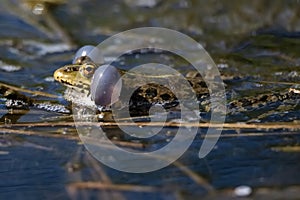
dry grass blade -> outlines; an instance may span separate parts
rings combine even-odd
[[[141,127],[145,126],[158,127],[184,127],[184,126],[188,127],[211,128],[236,129],[246,129],[269,130],[279,129],[294,130],[300,130],[300,123],[291,122],[281,123],[254,123],[250,124],[242,123],[191,123],[169,122],[149,122],[151,123],[145,122],[116,122],[75,122],[77,123],[71,122],[45,122],[41,123],[21,123],[8,125],[11,127],[25,127],[29,126],[34,127],[44,127],[51,126],[49,127],[64,126],[91,126],[116,127],[120,125],[125,126],[134,126]],[[0,127],[7,127],[7,125],[0,125]]]
[[[298,132],[269,132],[265,133],[255,132],[244,133],[232,134],[224,134],[220,135],[220,138],[224,138],[237,137],[255,137],[276,136],[276,135],[279,136],[296,135],[299,135],[300,133]],[[219,137],[218,135],[206,135],[201,137],[206,137],[210,138]]]
[[[245,129],[253,130],[253,132],[239,133],[229,133],[218,135],[201,135],[202,138],[213,138],[218,137],[222,138],[239,137],[256,137],[273,136],[296,135],[300,134],[298,131],[294,131],[300,129],[300,124],[292,123],[283,123],[255,124],[233,123],[218,124],[202,123],[196,124],[169,123],[163,125],[172,127],[187,126],[195,126],[201,128],[206,128],[210,127],[215,128],[221,128],[226,129],[239,131]],[[44,137],[50,137],[61,138],[66,139],[77,140],[83,139],[101,146],[109,148],[110,144],[108,144],[102,141],[97,141],[93,138],[87,138],[83,136],[78,137],[77,135],[60,134],[60,132],[50,133],[42,133],[34,131],[18,129],[13,128],[20,127],[32,128],[39,127],[73,127],[75,126],[74,122],[44,122],[42,123],[28,123],[6,124],[0,125],[0,133],[11,133],[23,135],[34,135]],[[114,144],[122,147],[144,149],[146,146],[146,144],[135,142],[128,141],[112,140]],[[121,124],[113,122],[83,122],[79,123],[75,123],[79,126],[102,126],[106,128],[115,128]],[[139,126],[139,128],[143,126],[162,126],[163,124],[159,123],[127,123],[125,122],[120,125],[135,126]],[[275,131],[279,129],[285,129],[285,132],[279,131]],[[264,130],[268,132],[259,132]],[[254,130],[258,130],[257,132]]]
[[[295,85],[300,83],[292,82],[276,81],[266,81],[260,80],[262,81],[254,81],[252,82],[267,84],[274,84],[289,85]]]
[[[272,147],[271,150],[281,152],[300,152],[300,146],[280,146],[276,147]]]
[[[52,98],[58,98],[58,96],[56,95],[50,94],[45,92],[37,91],[33,91],[26,89],[10,85],[4,83],[0,83],[0,87],[4,88],[3,87],[16,91],[30,94],[41,96]]]
[[[93,166],[93,177],[101,176],[100,177],[100,179],[102,184],[107,184],[111,185],[113,184],[110,178],[106,173],[102,166],[103,165],[100,165],[98,161],[97,161],[88,153],[85,157],[90,164],[91,162],[91,166]],[[122,200],[126,198],[120,192],[116,191],[111,191],[109,192],[105,192],[105,199],[115,199]]]
[[[204,178],[199,175],[195,173],[186,166],[185,166],[178,161],[174,161],[176,162],[173,162],[173,165],[180,169],[181,171],[194,181],[199,185],[206,189],[210,193],[214,191],[214,189]],[[103,142],[99,141],[98,142],[92,138],[86,137],[85,136],[84,141],[89,143],[90,144],[101,146],[101,148],[114,148],[109,144],[101,143]],[[163,160],[167,160],[169,159],[163,156],[145,155],[147,156],[158,159]]]
[[[177,167],[184,173],[199,185],[206,189],[209,193],[210,193],[214,192],[214,188],[202,177],[191,170],[186,166],[185,166],[178,161],[174,161],[172,164]]]
[[[105,141],[100,139],[96,139],[92,137],[82,136],[79,137],[84,141],[84,142],[88,144],[92,144],[96,146],[98,145],[99,146],[102,148],[108,148],[106,149],[115,148],[113,147],[112,147],[111,143],[109,143]],[[112,143],[114,143],[116,145],[123,146],[121,147],[136,148],[142,149],[146,146],[144,144],[140,143],[129,142],[121,141],[117,141],[113,140]]]
[[[76,135],[69,135],[53,133],[43,133],[35,131],[24,130],[16,129],[12,129],[0,127],[0,133],[4,133],[4,134],[8,133],[20,135],[32,135],[42,137],[61,138],[63,139],[76,140],[80,141],[80,137]],[[145,145],[140,143],[129,142],[125,141],[119,141],[113,140],[112,142],[116,145],[118,145],[122,147],[133,148],[139,148],[141,149],[145,147]],[[94,139],[91,139],[91,141],[96,142],[97,145],[100,145],[104,147],[106,146],[108,147],[111,146],[107,143],[103,142],[104,141],[98,142],[94,141]]]
[[[74,47],[76,46],[71,37],[68,33],[58,22],[54,17],[50,11],[46,6],[45,8],[46,12],[43,13],[45,13],[44,16],[45,20],[50,27],[51,27],[52,31],[58,35],[60,39],[70,47]]]
[[[21,135],[31,135],[43,137],[48,137],[59,138],[75,140],[78,140],[78,136],[65,135],[61,134],[54,134],[44,133],[33,131],[24,130],[14,129],[4,128],[0,128],[0,133],[5,133],[3,134],[9,133]]]
[[[112,184],[97,182],[76,182],[78,183],[73,183],[67,186],[71,189],[92,189],[111,190],[123,191],[136,192],[157,192],[162,191],[161,189],[149,186],[132,185],[128,184]]]

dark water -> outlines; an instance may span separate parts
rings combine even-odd
[[[88,44],[95,45],[115,33],[133,28],[148,26],[164,27],[183,32],[202,44],[221,70],[243,78],[239,80],[226,82],[228,91],[232,91],[232,98],[247,96],[254,96],[261,93],[287,90],[292,85],[284,83],[299,83],[300,49],[300,32],[299,1],[220,1],[186,1],[182,0],[166,1],[92,1],[78,0],[50,6],[48,15],[35,15],[23,6],[23,1],[3,1],[0,11],[0,82],[34,91],[41,91],[59,96],[55,98],[25,94],[37,101],[56,105],[69,106],[62,96],[65,88],[53,80],[52,75],[56,69],[71,62],[78,47]],[[5,107],[5,99],[1,97],[0,112],[1,116],[0,155],[0,199],[68,199],[140,199],[193,199],[206,198],[210,199],[233,198],[232,189],[241,185],[246,185],[254,189],[253,198],[286,199],[298,199],[300,191],[299,158],[299,149],[294,151],[284,151],[280,147],[299,146],[299,130],[279,128],[275,129],[235,129],[223,130],[222,135],[212,152],[202,160],[197,157],[206,130],[199,130],[196,138],[188,150],[179,160],[182,166],[172,165],[154,172],[143,174],[135,174],[120,172],[105,166],[96,160],[88,153],[80,142],[70,114],[49,111],[35,108],[10,110]],[[278,110],[279,114],[269,115],[259,122],[293,122],[296,126],[300,117],[298,106],[294,104],[291,109]],[[119,188],[99,189],[83,187],[79,189],[73,185],[78,182],[112,183],[116,185],[131,184],[137,186],[151,186],[151,191],[136,189],[119,190]],[[214,194],[209,194],[204,184],[195,181],[195,177],[201,177],[216,190]],[[163,61],[168,58],[149,55],[142,58],[148,60]],[[245,121],[243,116],[235,116],[230,122]],[[60,28],[51,25],[51,19],[58,23]],[[128,62],[134,62],[136,57],[132,54]],[[188,168],[194,175],[188,173],[182,168]],[[25,126],[15,126],[25,122]],[[48,125],[39,124],[49,121]],[[56,125],[62,122],[66,124]]]

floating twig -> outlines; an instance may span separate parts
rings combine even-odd
[[[50,94],[45,92],[37,91],[33,91],[26,89],[10,85],[4,83],[0,83],[0,87],[3,88],[5,88],[10,89],[15,91],[20,92],[31,94],[39,96],[42,96],[52,98],[58,98],[58,96],[53,94]]]
[[[97,182],[93,182],[87,181],[89,182],[82,182],[72,183],[67,186],[72,188],[72,187],[76,189],[92,189],[111,190],[125,191],[134,192],[156,192],[163,191],[159,188],[148,186],[135,185],[125,184],[112,184]]]
[[[41,123],[26,123],[10,124],[9,127],[25,127],[29,126],[34,127],[45,127],[49,126],[53,127],[62,126],[99,126],[108,128],[110,127],[114,128],[120,126],[136,126],[141,128],[145,126],[156,127],[189,127],[208,128],[212,128],[235,129],[246,129],[269,130],[281,129],[294,130],[300,130],[300,123],[291,122],[281,123],[253,123],[249,124],[243,123],[204,123],[172,122],[43,122]],[[0,125],[0,127],[7,127],[7,125]]]

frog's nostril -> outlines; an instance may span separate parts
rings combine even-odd
[[[62,72],[59,70],[57,70],[55,71],[53,76],[56,81],[59,81],[62,76]]]

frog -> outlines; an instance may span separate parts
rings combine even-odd
[[[299,89],[291,87],[290,89],[286,91],[265,93],[254,96],[250,96],[233,99],[229,99],[227,102],[227,113],[229,121],[236,121],[257,122],[264,121],[263,118],[269,120],[268,117],[276,115],[279,112],[287,112],[292,109],[294,109],[300,99]],[[90,90],[93,76],[96,71],[101,65],[95,63],[87,56],[86,47],[83,47],[84,50],[79,50],[72,63],[64,66],[56,70],[53,75],[55,80],[67,87],[64,96],[68,101],[88,107],[97,107],[99,111],[104,110],[109,111],[106,105],[102,106],[96,105],[92,98],[91,91]],[[179,105],[179,101],[170,89],[158,84],[147,84],[140,87],[134,92],[132,96],[130,108],[134,116],[147,115],[150,107],[157,104],[162,105],[165,109],[169,109]],[[196,94],[200,112],[203,114],[208,116],[211,111],[210,96],[209,90],[204,80],[198,72],[188,72],[184,75],[185,77]],[[127,72],[126,71],[118,70],[121,75]],[[222,74],[221,77],[228,77],[228,74]],[[131,80],[130,84],[134,84],[134,80]],[[231,91],[226,91],[227,96]],[[82,52],[84,52],[84,56],[82,56]]]

